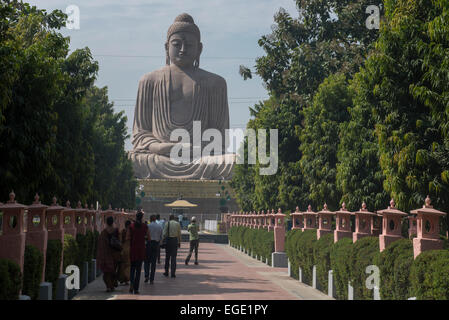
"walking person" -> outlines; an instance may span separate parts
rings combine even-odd
[[[131,264],[130,277],[130,286],[129,293],[139,294],[139,288],[141,272],[142,264],[145,258],[145,238],[148,234],[148,229],[147,225],[142,222],[143,212],[139,210],[139,211],[136,215],[136,221],[130,225],[129,229],[130,231],[130,260]]]
[[[129,285],[130,277],[130,232],[129,228],[131,224],[130,220],[125,221],[125,228],[122,232],[121,237],[122,245],[121,258],[121,262],[119,268],[119,277],[118,279],[120,283],[125,285]]]
[[[196,222],[196,217],[191,217],[191,222],[188,226],[189,237],[190,243],[190,248],[188,256],[186,258],[185,263],[187,266],[191,258],[193,251],[195,251],[195,260],[194,264],[198,266],[198,257],[199,237],[199,233],[198,235],[199,230],[199,226]]]
[[[145,284],[149,280],[151,285],[153,283],[155,274],[158,251],[160,252],[160,243],[162,239],[162,234],[163,230],[161,226],[156,223],[156,215],[152,215],[150,218],[150,223],[148,227],[149,233],[152,239],[147,241],[146,252],[146,258],[144,266],[145,272]]]
[[[174,278],[176,277],[176,263],[177,249],[181,247],[181,228],[179,222],[175,221],[175,217],[172,213],[169,218],[169,221],[165,225],[163,235],[164,238],[167,238],[166,245],[165,271],[164,276],[168,277],[169,273],[169,266],[171,273],[171,277]]]
[[[106,292],[112,292],[118,286],[117,279],[117,270],[118,264],[121,259],[121,247],[119,237],[119,233],[118,229],[113,227],[114,222],[113,217],[108,217],[106,220],[106,227],[101,233],[98,240],[97,255],[97,259],[98,265],[100,269],[103,273],[103,279],[107,289]]]
[[[162,230],[164,229],[165,224],[165,220],[161,220],[160,218],[160,214],[157,214],[156,217],[156,223],[161,226]],[[161,264],[160,257],[160,249],[161,249],[159,245],[157,255],[157,263],[160,264]]]

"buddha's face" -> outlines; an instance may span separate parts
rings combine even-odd
[[[192,67],[195,60],[200,56],[202,49],[202,45],[194,34],[187,32],[179,32],[172,35],[171,36],[166,46],[170,60],[174,64],[179,67]]]

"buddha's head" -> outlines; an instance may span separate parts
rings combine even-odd
[[[166,64],[170,66],[170,62],[179,67],[193,67],[198,68],[199,66],[200,57],[202,50],[202,44],[200,41],[200,31],[193,19],[190,15],[184,13],[178,16],[177,16],[174,22],[169,28],[167,34],[167,41],[165,45],[166,53]]]

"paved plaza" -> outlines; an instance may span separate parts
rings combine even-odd
[[[184,260],[188,253],[188,243],[184,242],[178,253],[176,278],[163,277],[163,269],[164,257],[162,251],[161,264],[157,266],[155,281],[153,285],[144,282],[143,267],[140,288],[140,295],[133,295],[128,293],[129,286],[119,286],[113,293],[107,293],[101,276],[92,282],[77,295],[73,300],[90,300],[94,299],[101,300],[131,299],[142,300],[176,300],[180,299],[191,300],[323,300],[332,298],[288,276],[286,268],[273,268],[227,245],[211,243],[200,243],[199,260],[199,265],[194,265],[192,261],[186,267]]]

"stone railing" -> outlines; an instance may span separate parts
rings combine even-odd
[[[376,212],[370,212],[364,202],[361,209],[355,212],[349,212],[343,202],[341,210],[333,212],[328,209],[325,203],[321,211],[314,212],[309,204],[306,211],[300,212],[298,206],[290,216],[292,223],[292,230],[316,230],[318,240],[325,234],[333,233],[334,243],[343,238],[350,238],[354,243],[363,237],[378,237],[380,252],[384,250],[392,243],[402,238],[402,222],[409,220],[408,236],[413,239],[413,253],[415,258],[424,251],[442,249],[443,243],[439,236],[439,218],[447,214],[433,208],[429,197],[427,197],[422,208],[411,210],[410,215],[397,209],[393,198],[387,208]],[[272,266],[288,267],[288,275],[292,275],[290,262],[284,257],[281,262],[275,260],[275,256],[280,253],[284,255],[285,229],[284,220],[285,216],[280,209],[275,214],[273,209],[270,211],[233,213],[229,215],[230,227],[239,226],[250,228],[265,229],[269,231],[274,230],[275,250],[272,261]],[[328,285],[327,292],[329,296],[335,297],[335,291],[333,271],[329,269],[328,276]],[[312,287],[317,289],[316,265],[312,272]],[[373,287],[373,299],[380,300],[379,287]],[[348,299],[354,299],[353,287],[348,283]],[[351,216],[355,217],[354,233],[351,226]],[[299,274],[299,281],[302,282],[302,271],[300,267]],[[335,220],[335,231],[331,225]]]
[[[393,198],[387,208],[376,212],[370,212],[364,202],[361,209],[355,212],[348,211],[344,202],[341,209],[335,212],[329,211],[325,203],[322,211],[314,212],[309,204],[307,211],[300,212],[298,207],[290,215],[292,222],[292,229],[299,229],[303,231],[309,229],[317,229],[317,239],[328,233],[334,233],[334,242],[346,237],[351,238],[355,242],[363,237],[372,236],[379,237],[380,252],[393,242],[402,238],[401,232],[403,220],[408,219],[410,224],[408,233],[410,238],[415,235],[413,239],[414,255],[415,259],[422,251],[443,249],[443,241],[439,239],[439,218],[447,214],[432,207],[430,198],[428,196],[422,208],[415,209],[408,214],[397,209]],[[276,214],[273,209],[266,212],[243,212],[230,214],[230,226],[245,226],[251,228],[274,230],[275,244],[275,252],[284,252],[285,232],[284,220],[285,216],[279,208]],[[355,231],[352,233],[350,217],[355,215]],[[332,229],[332,221],[335,216],[336,229]]]
[[[122,230],[127,219],[134,220],[136,212],[126,211],[122,209],[112,209],[110,205],[108,210],[94,209],[93,205],[89,207],[85,203],[84,209],[79,201],[76,208],[72,208],[68,200],[65,206],[60,206],[55,196],[51,205],[45,205],[40,202],[37,193],[34,202],[30,205],[23,205],[16,201],[14,192],[10,192],[8,203],[0,204],[0,258],[12,260],[19,265],[22,274],[24,270],[24,254],[26,245],[33,245],[42,253],[44,263],[39,294],[39,299],[46,300],[52,300],[52,283],[44,282],[46,254],[48,240],[56,239],[61,241],[63,248],[65,234],[71,234],[75,239],[77,234],[85,235],[88,231],[101,233],[104,228],[107,217],[112,216],[114,220],[114,226]],[[96,259],[92,261],[86,261],[83,266],[77,266],[84,269],[83,277],[80,281],[80,290],[101,274],[96,267]],[[65,285],[66,276],[63,269],[63,252],[61,256],[59,278],[57,282],[55,300],[64,300],[68,298],[68,292]]]

